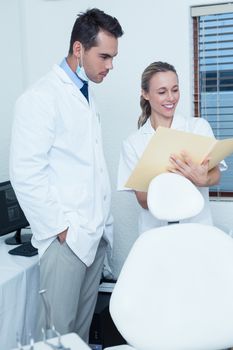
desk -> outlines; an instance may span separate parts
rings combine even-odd
[[[69,348],[71,350],[91,350],[91,349],[77,334],[73,333],[68,333],[70,334],[62,335],[61,337],[61,341],[64,346]],[[34,350],[51,350],[51,346],[45,344],[41,341],[34,344],[33,349]],[[53,338],[48,340],[49,343],[56,345],[58,344],[57,338]],[[30,350],[30,346],[24,346],[22,350]],[[17,349],[12,349],[15,350],[19,350]]]
[[[4,243],[5,239],[13,235],[11,234],[0,237],[0,349],[9,350],[16,347],[16,334],[18,333],[21,340],[22,344],[26,344],[30,333],[33,335],[35,331],[37,309],[39,297],[38,293],[39,287],[39,274],[38,255],[31,257],[16,256],[8,254],[9,250],[15,247]]]

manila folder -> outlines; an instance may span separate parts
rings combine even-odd
[[[204,159],[208,156],[210,157],[209,168],[210,170],[222,160],[233,152],[233,139],[217,140],[214,138],[168,128],[162,127],[158,127],[155,133],[150,140],[148,145],[143,153],[136,166],[126,183],[125,187],[140,191],[147,191],[150,182],[155,176],[168,171],[168,167],[172,165],[169,160],[171,154],[179,155],[181,151],[186,151],[194,163],[201,164]]]

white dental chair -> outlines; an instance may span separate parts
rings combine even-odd
[[[139,236],[132,248],[125,262],[111,297],[110,304],[110,312],[116,326],[129,345],[124,345],[108,348],[108,350],[213,350],[230,348],[233,344],[233,239],[216,227],[192,223],[174,223],[170,225],[150,230]],[[174,222],[196,215],[203,208],[203,198],[200,193],[192,183],[184,177],[174,174],[167,173],[158,176],[150,183],[148,194],[148,205],[151,212],[160,219]]]

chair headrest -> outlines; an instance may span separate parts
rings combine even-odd
[[[151,213],[157,218],[161,220],[165,220],[169,222],[173,221],[177,221],[195,216],[203,209],[204,205],[204,198],[200,192],[192,182],[183,176],[177,174],[171,173],[164,173],[155,177],[150,183],[148,190],[147,203],[148,201],[148,207]]]

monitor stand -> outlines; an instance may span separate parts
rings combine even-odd
[[[5,241],[6,244],[11,245],[17,245],[29,242],[31,241],[32,234],[21,234],[21,229],[18,229],[13,237],[7,238]]]

